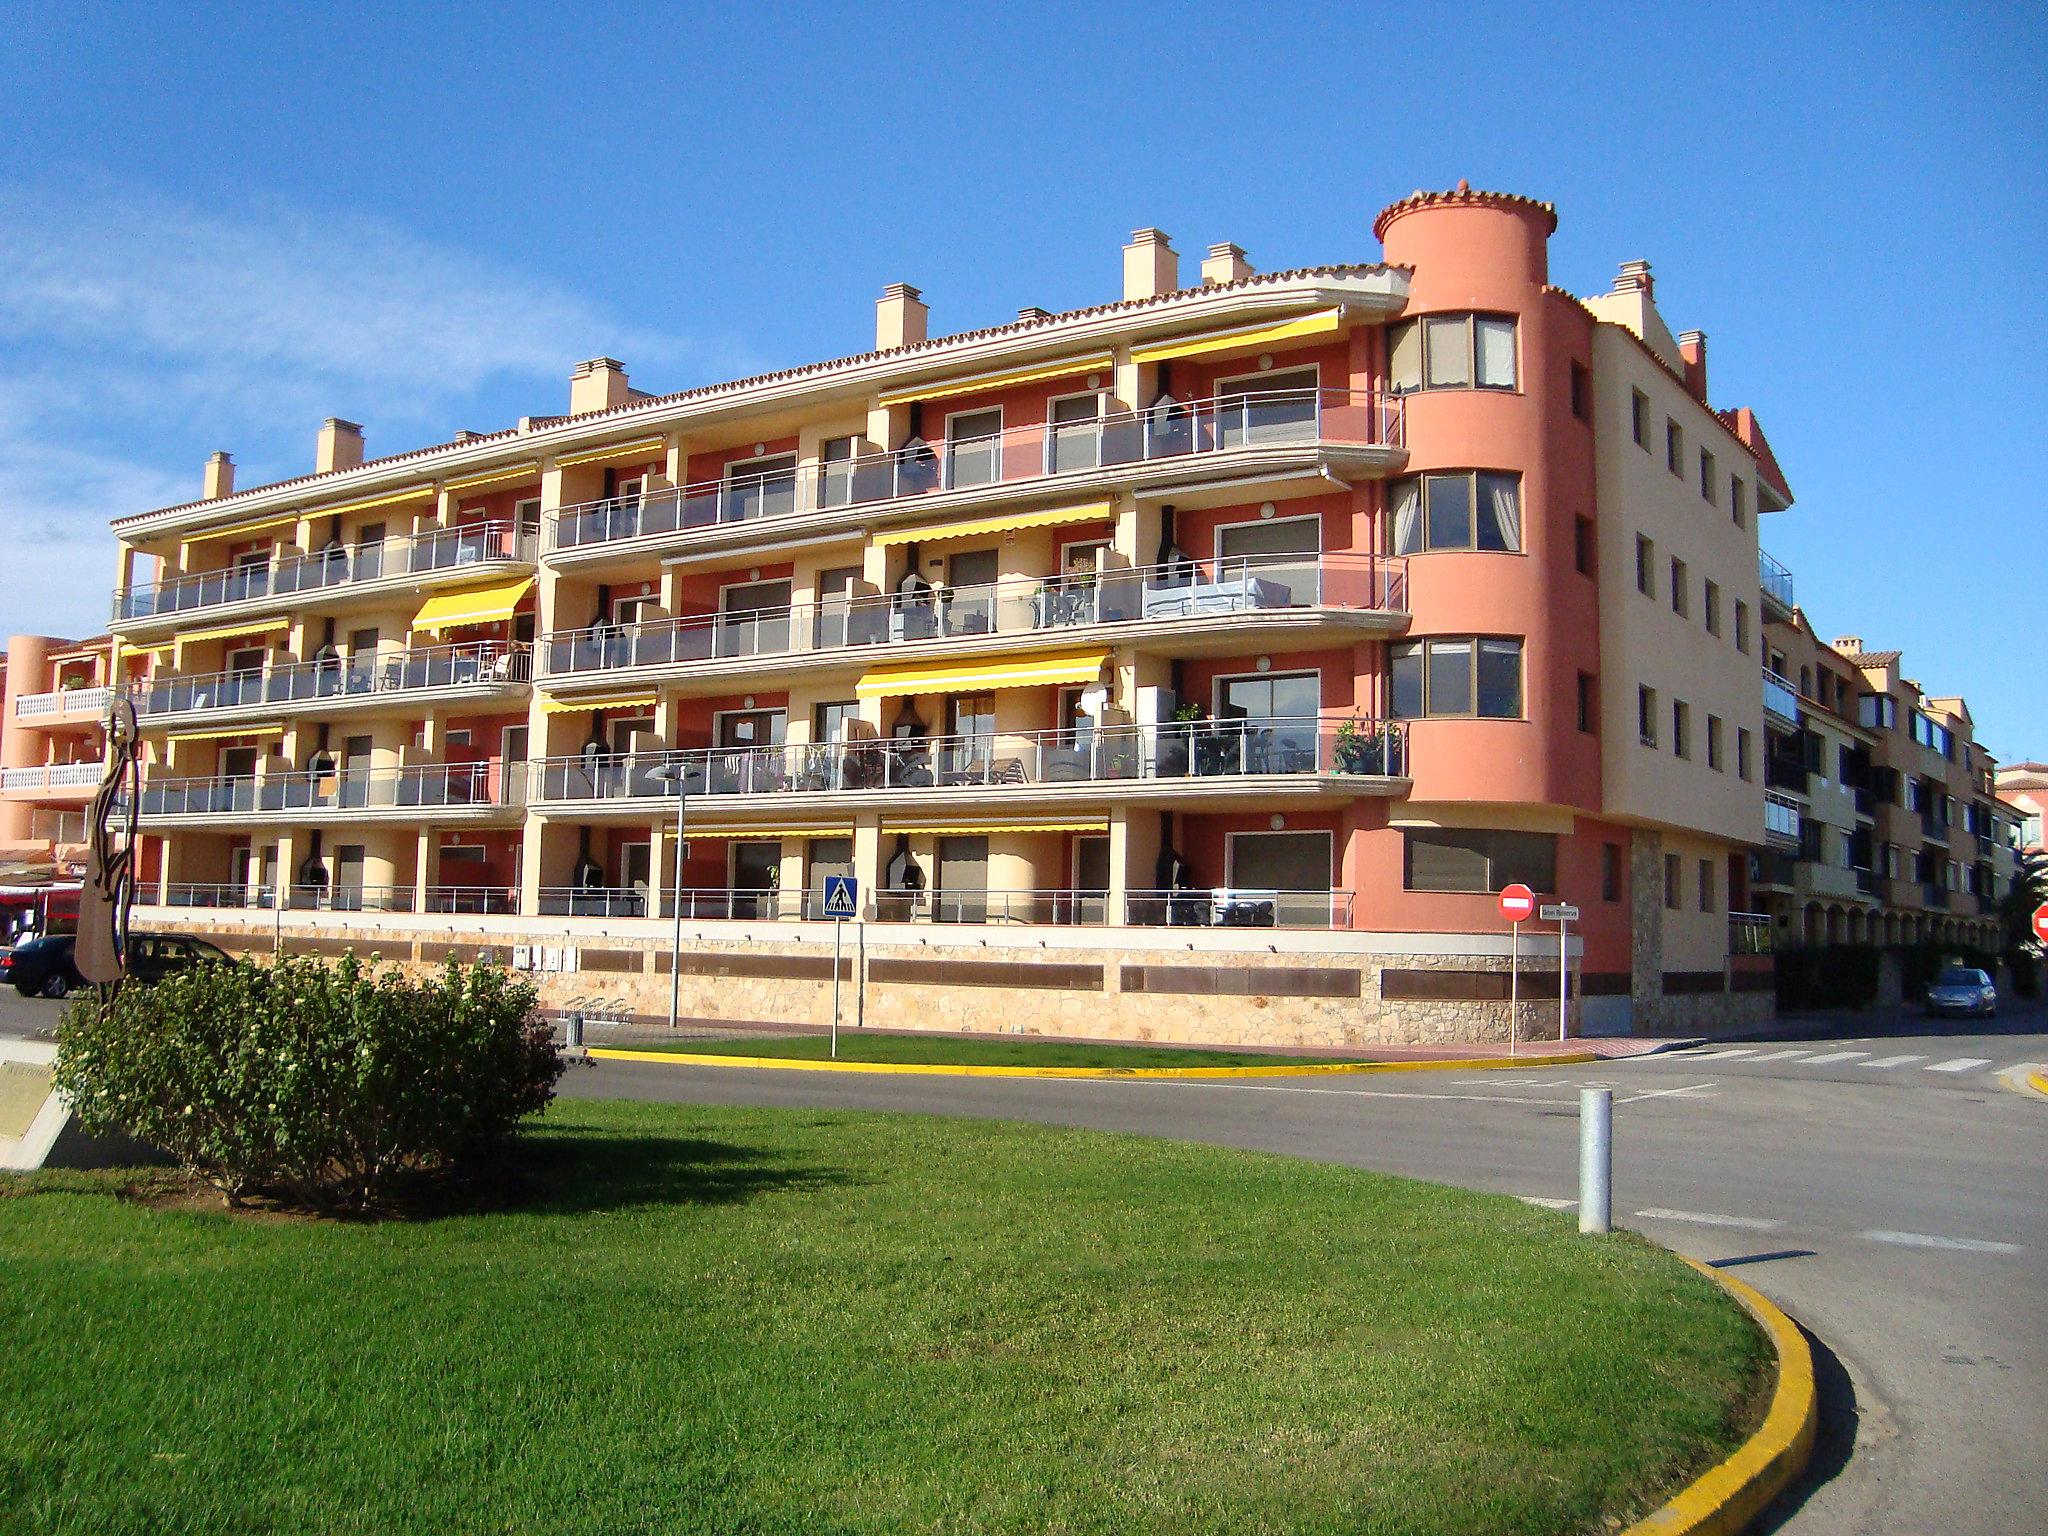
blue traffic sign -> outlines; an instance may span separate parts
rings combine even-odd
[[[823,910],[825,916],[831,918],[855,918],[858,912],[858,884],[856,876],[827,876],[825,880]]]

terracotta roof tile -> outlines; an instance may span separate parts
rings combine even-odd
[[[1555,204],[1515,194],[1475,190],[1462,179],[1455,189],[1445,192],[1418,190],[1382,209],[1374,221],[1373,232],[1376,239],[1384,240],[1385,229],[1400,216],[1425,208],[1444,207],[1494,207],[1512,209],[1532,209],[1540,211],[1546,218],[1546,233],[1554,232],[1557,226]]]
[[[1898,662],[1902,655],[1900,650],[1876,651],[1866,651],[1848,653],[1848,659],[1861,667],[1868,669],[1880,668]]]

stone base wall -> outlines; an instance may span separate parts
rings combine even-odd
[[[1775,995],[1768,991],[1734,991],[1663,995],[1636,1001],[1633,1033],[1654,1036],[1712,1035],[1738,1032],[1766,1026],[1776,1019]]]

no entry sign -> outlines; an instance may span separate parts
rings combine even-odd
[[[1499,909],[1503,918],[1512,923],[1529,920],[1535,915],[1537,904],[1535,894],[1526,884],[1514,883],[1503,888],[1499,894]]]
[[[2037,938],[2044,944],[2048,944],[2048,902],[2036,908],[2032,916],[2032,929]]]

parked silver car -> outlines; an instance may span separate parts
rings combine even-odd
[[[1926,1008],[1929,1015],[1956,1014],[1991,1016],[1996,1014],[1997,994],[1991,979],[1983,970],[1964,967],[1949,967],[1942,971],[1929,988],[1926,997]]]

